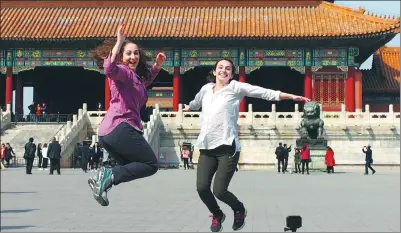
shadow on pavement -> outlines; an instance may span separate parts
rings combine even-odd
[[[38,193],[36,192],[24,192],[20,191],[22,192],[16,192],[18,191],[14,192],[10,191],[12,192],[1,192],[1,194],[23,194],[34,193]]]
[[[20,210],[1,210],[2,215],[3,214],[12,213],[24,213],[33,211],[38,210],[40,209],[22,209]]]
[[[23,225],[19,226],[2,226],[0,227],[1,231],[6,230],[20,230],[22,229],[34,227],[35,226],[29,225]]]

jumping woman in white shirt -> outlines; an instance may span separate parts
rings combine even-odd
[[[211,213],[213,218],[211,228],[211,232],[218,232],[222,230],[222,224],[225,219],[225,215],[218,205],[214,196],[231,207],[234,212],[234,222],[232,226],[234,231],[242,229],[245,224],[245,219],[247,212],[242,202],[239,201],[236,196],[227,190],[228,186],[237,166],[241,149],[238,136],[237,128],[237,124],[239,113],[239,105],[242,99],[246,96],[268,100],[275,100],[277,101],[285,99],[307,102],[311,100],[304,97],[251,85],[233,80],[235,72],[235,67],[232,61],[228,59],[220,59],[215,65],[210,82],[202,87],[200,91],[196,94],[195,99],[185,106],[184,111],[198,110],[202,107],[201,122],[201,129],[196,145],[200,150],[200,155],[197,170],[197,190],[200,197]],[[214,174],[216,174],[214,181],[213,194],[210,188]]]

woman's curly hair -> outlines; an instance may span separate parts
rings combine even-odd
[[[113,48],[116,43],[116,40],[110,40],[110,39],[104,41],[92,51],[93,57],[94,58],[99,69],[104,69],[103,65],[104,61],[104,60],[111,52]],[[150,72],[150,68],[151,66],[147,63],[151,60],[148,56],[147,57],[143,51],[144,50],[139,49],[139,60],[137,68],[136,67],[136,72],[140,78],[144,81],[148,80],[149,78]],[[120,57],[120,61],[117,63],[122,64],[123,51],[124,51],[126,45],[131,43],[135,44],[136,43],[126,40],[122,45],[119,53]]]

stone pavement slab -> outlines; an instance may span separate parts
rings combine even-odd
[[[196,170],[161,170],[153,176],[113,187],[109,193],[110,206],[102,207],[94,200],[87,184],[87,177],[97,173],[85,173],[77,169],[62,169],[62,175],[48,175],[48,171],[39,171],[34,168],[33,175],[24,175],[24,168],[1,170],[1,231],[34,231],[68,231],[73,232],[77,231],[150,232],[208,232],[211,221],[208,211],[198,197],[195,186]],[[313,173],[309,176],[296,174],[279,174],[273,171],[240,171],[234,176],[229,189],[243,201],[248,210],[247,223],[242,232],[283,232],[287,215],[301,215],[303,219],[303,226],[298,232],[371,231],[387,232],[392,231],[400,232],[400,171],[378,170],[378,174],[365,176],[358,170],[335,174]],[[224,226],[223,232],[232,232],[233,215],[231,209],[223,203],[219,202],[227,217]]]

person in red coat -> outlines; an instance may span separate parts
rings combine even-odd
[[[306,169],[308,176],[309,174],[309,163],[311,158],[310,157],[310,150],[305,143],[304,145],[303,143],[302,148],[300,152],[301,154],[302,173],[303,175],[305,170],[305,166],[306,164]]]
[[[325,163],[327,167],[327,173],[331,173],[330,172],[334,173],[334,166],[336,165],[335,162],[334,156],[334,152],[331,147],[327,147],[325,158]]]

